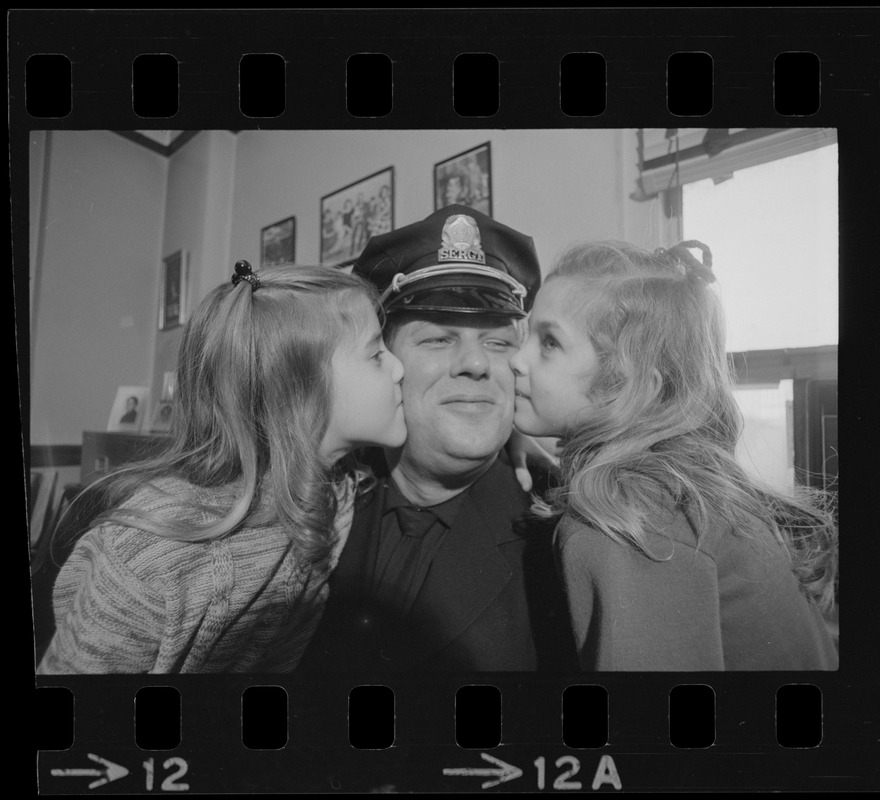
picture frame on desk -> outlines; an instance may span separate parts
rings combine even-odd
[[[160,396],[160,400],[169,402],[173,401],[176,388],[176,384],[177,374],[175,370],[163,372],[163,382],[162,391]]]
[[[107,432],[139,433],[147,416],[148,407],[149,387],[143,386],[119,386],[117,391],[107,424]]]
[[[170,401],[160,400],[155,409],[149,429],[149,433],[166,433],[171,430],[171,426],[173,409],[173,405]]]

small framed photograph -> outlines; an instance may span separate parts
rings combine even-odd
[[[176,371],[167,371],[163,373],[163,380],[162,391],[160,397],[161,400],[171,402],[174,398],[177,375]]]
[[[160,400],[157,405],[152,417],[150,428],[150,433],[162,433],[170,431],[173,408],[172,401]]]
[[[320,259],[322,265],[333,266],[342,266],[350,264],[359,256],[370,237],[391,231],[394,223],[394,167],[389,167],[320,198],[321,234]]]
[[[489,141],[476,147],[453,156],[434,165],[434,207],[435,211],[449,205],[459,204],[467,206],[492,217],[491,158],[491,146]]]
[[[296,226],[296,218],[292,216],[288,218],[261,229],[261,267],[295,263]]]
[[[149,393],[149,387],[141,386],[119,386],[108,421],[107,430],[113,432],[139,433],[141,428],[146,417]]]
[[[159,330],[166,330],[182,325],[185,321],[186,313],[187,289],[188,251],[180,250],[163,259],[162,286],[160,299],[159,318]]]

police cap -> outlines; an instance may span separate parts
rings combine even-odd
[[[467,206],[453,205],[440,209],[423,220],[371,238],[353,267],[353,272],[367,279],[378,287],[386,314],[405,312],[447,312],[524,317],[530,308],[540,284],[540,270],[533,239]]]

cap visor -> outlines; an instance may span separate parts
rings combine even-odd
[[[410,287],[404,287],[400,293],[392,295],[385,302],[385,314],[405,312],[438,313],[442,312],[509,316],[521,318],[526,315],[522,308],[518,298],[505,288],[499,288],[497,282],[492,281],[494,285],[422,286],[416,284]]]

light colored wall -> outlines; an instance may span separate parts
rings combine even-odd
[[[41,444],[81,443],[82,430],[104,430],[118,385],[150,385],[153,403],[161,390],[163,373],[174,369],[182,328],[159,332],[157,326],[161,259],[182,248],[190,257],[189,309],[193,308],[211,288],[230,278],[233,262],[241,257],[259,265],[261,227],[295,215],[298,263],[318,263],[320,198],[387,166],[395,167],[395,224],[398,228],[433,212],[433,164],[488,140],[492,144],[493,217],[533,237],[543,269],[548,270],[560,249],[578,238],[623,238],[652,248],[669,242],[658,201],[637,204],[628,197],[636,186],[636,140],[634,130],[333,131],[201,131],[169,159],[107,131],[55,132],[34,136],[31,149],[31,200],[33,279],[32,443]]]
[[[542,268],[546,271],[561,248],[576,239],[627,238],[647,246],[661,245],[657,204],[633,202],[628,195],[635,187],[636,163],[635,132],[626,130],[563,130],[420,131],[241,131],[237,137],[236,174],[231,234],[231,261],[242,257],[259,264],[259,229],[293,214],[297,227],[296,259],[300,263],[318,263],[320,198],[390,165],[395,167],[395,227],[401,227],[433,213],[433,164],[486,141],[491,141],[493,217],[534,237]]]
[[[105,430],[118,385],[147,385],[150,381],[156,323],[157,261],[160,247],[167,167],[166,159],[115,134],[101,131],[53,131],[42,137],[46,145],[43,156],[32,159],[32,185],[43,185],[39,214],[34,282],[39,288],[33,303],[31,386],[31,442],[38,444],[81,444],[83,430]]]
[[[169,164],[161,253],[163,258],[179,250],[188,251],[189,261],[188,307],[190,312],[209,290],[222,281],[221,273],[232,272],[229,262],[230,221],[235,163],[235,136],[227,131],[202,131],[170,157]],[[183,326],[157,332],[154,357],[152,363],[151,404],[155,404],[163,387],[163,373],[175,369]],[[158,303],[158,285],[154,303]]]

